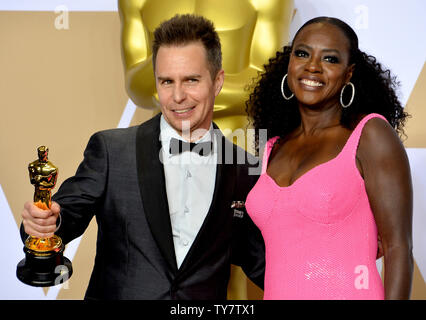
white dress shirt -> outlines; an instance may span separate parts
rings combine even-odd
[[[216,173],[217,155],[215,151],[217,147],[216,139],[213,133],[213,125],[196,143],[209,141],[213,141],[213,152],[206,156],[201,156],[194,152],[186,151],[176,155],[171,155],[169,151],[170,147],[170,138],[174,138],[185,141],[167,122],[161,115],[160,126],[160,138],[162,145],[161,155],[164,167],[166,189],[176,257],[178,269],[180,267],[196,237],[202,225],[209,210],[213,195],[215,184]]]

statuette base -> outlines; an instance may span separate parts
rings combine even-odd
[[[25,258],[18,263],[17,268],[17,276],[19,280],[28,285],[36,287],[48,287],[61,284],[66,281],[71,277],[73,270],[71,261],[67,258],[63,256],[64,246],[63,243],[59,251],[54,251],[44,252],[42,255],[24,246]]]

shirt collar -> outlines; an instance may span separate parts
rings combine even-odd
[[[166,143],[168,144],[171,138],[175,138],[179,140],[185,141],[181,135],[166,121],[163,115],[161,115],[160,122],[160,139],[163,144]],[[209,130],[201,137],[201,138],[196,141],[193,142],[197,143],[202,142],[212,141],[213,130],[213,126],[211,122]]]

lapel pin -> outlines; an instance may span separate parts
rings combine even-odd
[[[245,206],[245,202],[243,201],[232,201],[231,208],[244,208]]]
[[[233,201],[230,207],[234,209],[233,217],[242,218],[243,218],[244,214],[244,212],[243,210],[239,210],[237,209],[242,209],[246,206],[245,205],[244,201]]]

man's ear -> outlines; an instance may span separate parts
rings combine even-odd
[[[214,81],[215,91],[215,96],[218,96],[223,86],[225,74],[224,76],[224,71],[222,68],[217,74]]]

